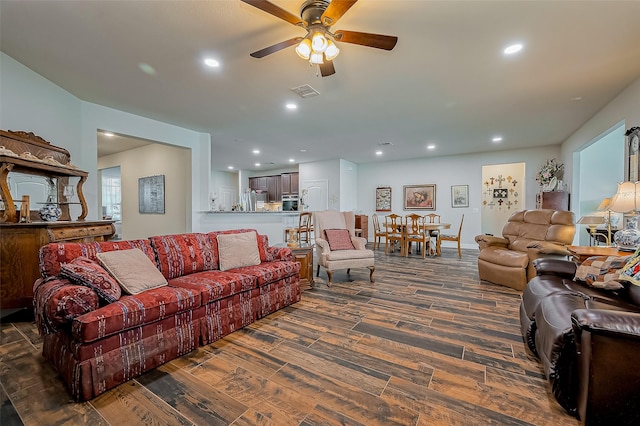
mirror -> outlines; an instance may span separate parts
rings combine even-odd
[[[57,195],[56,191],[57,185],[57,179],[34,175],[30,175],[17,172],[15,173],[10,173],[8,177],[8,182],[12,196],[15,202],[19,202],[23,195],[29,195],[30,199],[31,209],[37,209],[36,205],[48,202],[49,195],[53,195],[53,201],[57,203]]]

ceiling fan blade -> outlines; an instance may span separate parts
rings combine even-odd
[[[290,39],[273,45],[257,51],[250,54],[251,57],[258,58],[262,58],[268,55],[279,51],[296,44],[302,41],[303,37],[296,37],[291,39]]]
[[[266,0],[241,0],[241,1],[257,8],[261,10],[286,21],[294,25],[305,26],[307,25],[302,19]]]
[[[335,24],[346,12],[350,8],[358,1],[356,0],[332,0],[328,7],[324,12],[321,18],[321,22],[325,25],[330,26]]]
[[[359,32],[339,30],[335,32],[336,40],[343,42],[361,45],[390,51],[394,48],[398,40],[399,37]]]
[[[326,77],[335,74],[335,69],[332,61],[328,61],[318,65],[319,66],[322,77]]]

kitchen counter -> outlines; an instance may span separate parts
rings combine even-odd
[[[200,222],[197,228],[204,232],[245,228],[256,229],[260,234],[264,234],[268,236],[270,245],[284,243],[285,228],[298,227],[300,211],[204,211],[200,218]]]

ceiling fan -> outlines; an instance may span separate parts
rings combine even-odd
[[[399,38],[392,36],[343,30],[339,30],[334,33],[330,32],[330,27],[336,23],[358,0],[307,0],[302,3],[299,17],[266,0],[240,0],[248,4],[297,26],[304,28],[307,32],[306,37],[295,37],[270,46],[249,54],[255,58],[261,58],[297,44],[296,53],[302,58],[309,61],[313,65],[318,65],[323,77],[329,76],[335,73],[333,59],[339,54],[339,50],[335,42],[351,43],[391,51],[395,46]]]

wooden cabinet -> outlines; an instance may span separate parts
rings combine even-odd
[[[538,193],[536,197],[536,208],[541,209],[568,210],[570,209],[570,197],[568,192],[564,191],[544,191]]]
[[[355,218],[355,228],[360,229],[362,233],[362,237],[368,240],[368,216],[366,215],[356,215]]]
[[[39,262],[39,249],[47,243],[54,242],[104,241],[109,239],[116,231],[112,221],[83,221],[89,211],[81,188],[88,177],[88,172],[80,170],[70,162],[70,155],[67,150],[53,145],[33,133],[5,131],[0,130],[0,183],[0,235],[0,310],[32,307],[33,300],[33,283],[40,277]],[[41,220],[39,216],[37,200],[30,200],[29,207],[23,202],[19,214],[16,204],[24,194],[12,194],[9,184],[9,175],[16,172],[26,175],[30,179],[39,180],[51,190],[50,195],[52,202],[60,207],[62,214],[57,221],[46,222]],[[74,191],[79,201],[75,203],[70,202],[64,188],[77,180]],[[82,212],[75,222],[70,219],[69,204],[79,204]]]
[[[270,176],[266,177],[267,181],[267,189],[269,202],[279,202],[282,200],[281,183],[281,179],[279,174],[275,176]]]
[[[298,194],[299,188],[299,173],[282,173],[281,176],[281,191],[283,195]]]
[[[293,254],[298,262],[301,264],[300,275],[301,288],[304,290],[313,288],[314,284],[313,267],[313,256],[314,246],[311,244],[306,244],[302,243],[297,247],[291,247]]]
[[[263,177],[255,177],[249,178],[249,185],[250,189],[255,190],[261,190],[266,192],[268,188],[267,187],[267,177],[265,176]]]
[[[0,309],[22,308],[31,307],[33,302],[33,285],[36,279],[40,278],[39,261],[39,248],[51,242],[79,242],[106,241],[116,232],[112,221],[57,221],[55,222],[6,223],[0,223],[0,232],[3,236],[0,240],[0,256],[2,260],[0,264]]]

